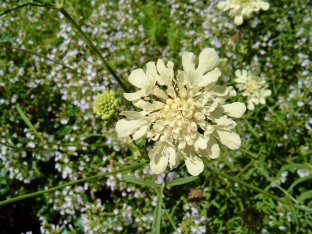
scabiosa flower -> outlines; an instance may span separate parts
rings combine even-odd
[[[260,0],[225,0],[227,1],[222,1],[218,3],[217,7],[220,9],[223,9],[223,11],[226,11],[230,9],[230,14],[231,16],[235,16],[234,21],[235,25],[241,25],[243,22],[243,18],[250,18],[252,13],[254,12],[258,12],[260,9],[264,10],[268,10],[270,6],[271,5],[267,2]]]
[[[164,172],[169,163],[170,168],[177,167],[181,160],[185,161],[188,172],[195,176],[203,171],[204,165],[200,157],[217,158],[220,152],[218,141],[233,150],[239,148],[241,143],[240,136],[231,130],[237,125],[229,116],[239,118],[246,110],[244,103],[236,102],[229,104],[225,104],[226,99],[237,95],[233,87],[221,86],[216,86],[216,82],[221,74],[220,70],[215,67],[218,62],[218,56],[214,49],[206,48],[200,53],[198,66],[195,70],[194,53],[184,52],[182,58],[183,71],[178,71],[176,78],[174,77],[173,64],[170,60],[166,66],[163,60],[159,59],[156,64],[152,62],[147,63],[146,73],[141,69],[133,70],[128,79],[130,83],[140,89],[134,93],[124,93],[124,97],[143,111],[124,111],[119,114],[127,116],[116,123],[116,130],[119,137],[127,137],[131,135],[133,140],[146,136],[149,140],[158,141],[157,145],[149,151],[150,165],[152,171],[157,174]]]
[[[234,85],[241,91],[243,91],[241,96],[246,96],[247,98],[248,108],[249,110],[253,110],[257,104],[262,103],[260,104],[265,104],[266,102],[265,98],[271,95],[271,90],[267,89],[266,88],[270,87],[266,83],[265,78],[263,77],[259,77],[252,74],[252,73],[245,70],[237,70],[236,69],[235,74],[238,78],[237,77],[234,81],[239,84]]]

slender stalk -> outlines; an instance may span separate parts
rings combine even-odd
[[[288,204],[285,200],[270,193],[252,185],[245,182],[237,178],[221,172],[217,170],[213,169],[209,167],[209,171],[210,170],[214,173],[220,176],[228,179],[238,183],[256,191],[257,191],[272,198],[280,202],[288,205]]]
[[[69,69],[74,72],[78,73],[80,72],[78,72],[72,68],[71,68],[63,63],[62,62],[51,59],[43,55],[41,55],[35,52],[19,48],[9,46],[1,45],[0,46],[0,47],[9,49],[14,50],[15,50],[27,53],[32,54],[39,57],[44,58],[46,60],[59,64],[68,69]]]
[[[108,63],[105,59],[101,54],[101,52],[97,49],[89,38],[81,29],[78,25],[73,19],[67,12],[64,8],[59,8],[59,10],[69,22],[78,32],[82,37],[87,45],[91,48],[91,50],[97,54],[101,60],[108,70],[113,76],[122,88],[124,91],[128,92],[128,89],[122,80],[115,72]]]
[[[56,9],[55,5],[51,4],[48,3],[43,5],[31,3],[26,3],[21,5],[20,5],[16,7],[8,9],[2,12],[0,12],[0,17],[5,15],[9,13],[17,10],[24,7],[31,6],[40,7],[44,7],[49,8]]]
[[[243,169],[244,170],[242,170],[234,177],[239,178],[239,176],[245,172],[254,162],[253,158]],[[227,188],[231,185],[229,184],[225,187]]]
[[[175,232],[179,233],[175,224],[172,218],[168,212],[167,211],[164,203],[162,203],[163,208],[167,217],[175,231]]]
[[[0,206],[21,200],[37,196],[42,195],[42,194],[52,192],[66,187],[69,186],[84,182],[90,180],[98,179],[99,178],[109,175],[115,174],[126,170],[138,168],[146,164],[144,163],[137,163],[121,169],[112,171],[113,172],[109,172],[89,177],[75,181],[70,182],[63,185],[57,186],[49,189],[20,196],[3,201],[0,202]]]

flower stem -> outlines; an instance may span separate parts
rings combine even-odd
[[[128,92],[128,89],[122,80],[111,67],[105,59],[101,54],[101,52],[97,49],[89,38],[81,29],[78,25],[73,19],[67,12],[64,8],[60,8],[59,10],[69,22],[78,32],[82,37],[86,44],[90,47],[92,51],[96,53],[99,57],[108,70],[113,76],[122,88],[124,91]]]
[[[223,173],[217,170],[213,169],[209,167],[209,171],[210,170],[214,173],[218,175],[233,181],[245,186],[249,188],[259,192],[276,200],[282,203],[289,205],[285,200],[270,193],[266,191],[254,186],[243,181],[235,177],[230,176],[230,175]]]
[[[103,173],[98,175],[92,176],[82,179],[75,181],[70,182],[63,185],[58,186],[45,190],[28,194],[20,196],[3,201],[0,202],[0,206],[3,205],[21,200],[28,198],[37,196],[41,195],[45,193],[52,192],[66,187],[69,186],[84,182],[90,180],[96,179],[109,175],[115,174],[119,172],[126,171],[126,170],[138,168],[146,164],[144,163],[137,163],[121,169],[115,170],[111,172]]]

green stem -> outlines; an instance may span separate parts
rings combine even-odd
[[[128,92],[128,88],[127,88],[122,80],[115,72],[108,63],[105,59],[101,54],[101,52],[97,49],[89,38],[81,29],[78,25],[73,19],[67,12],[64,8],[60,8],[59,10],[69,22],[78,32],[82,37],[86,43],[91,49],[91,50],[97,54],[108,70],[113,76],[119,84],[123,89],[124,91]]]
[[[253,158],[243,169],[244,170],[242,170],[234,177],[239,178],[239,176],[243,174],[254,162]],[[229,183],[226,187],[226,190],[230,185]]]
[[[167,217],[175,231],[175,232],[179,233],[175,224],[170,215],[167,211],[164,203],[162,203],[163,208]]]
[[[47,4],[42,5],[31,3],[26,3],[21,5],[20,5],[16,7],[8,9],[2,12],[0,12],[0,17],[5,15],[11,12],[18,10],[20,8],[26,7],[28,6],[43,7],[55,9],[57,8],[52,4],[47,3]]]
[[[230,176],[230,175],[223,173],[217,170],[213,169],[209,167],[210,170],[214,173],[218,175],[233,181],[245,186],[249,188],[259,192],[272,198],[280,202],[288,205],[288,204],[285,200],[270,193],[252,185],[247,183],[243,181],[238,179],[238,178]],[[207,166],[208,168],[208,165]]]
[[[115,174],[126,170],[138,168],[146,164],[144,163],[137,163],[123,168],[118,170],[114,170],[114,171],[101,174],[89,177],[75,181],[67,183],[63,185],[58,186],[45,190],[28,194],[13,198],[3,201],[0,202],[0,206],[3,205],[11,203],[17,201],[33,197],[41,195],[45,193],[52,192],[66,187],[69,186],[84,182],[90,180],[96,179],[109,175]]]
[[[53,60],[43,55],[41,55],[35,52],[24,49],[8,46],[2,45],[0,45],[0,46],[0,47],[9,49],[14,50],[15,50],[27,53],[32,54],[39,57],[44,58],[46,60],[51,61],[53,62],[61,65],[65,68],[69,69],[73,72],[80,73],[75,70],[67,66],[63,63],[59,61]]]

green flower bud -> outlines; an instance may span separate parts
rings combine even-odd
[[[106,120],[110,118],[115,112],[115,109],[118,105],[118,100],[116,100],[116,93],[112,90],[106,90],[102,93],[104,94],[99,94],[96,96],[93,108],[94,113],[99,116],[104,120]]]

